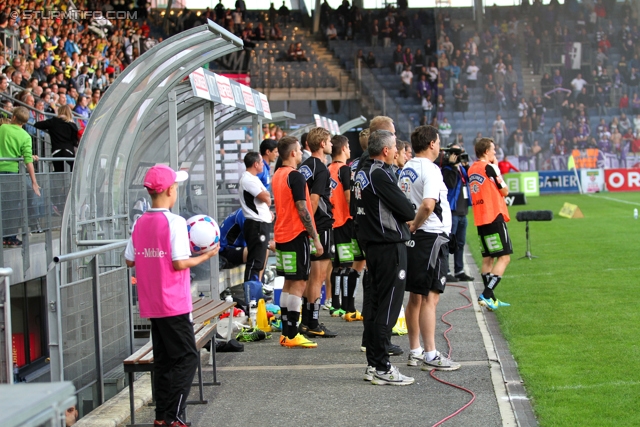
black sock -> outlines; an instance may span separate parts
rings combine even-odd
[[[341,292],[342,303],[340,308],[345,312],[349,312],[348,286],[348,273],[352,270],[345,268],[342,273],[341,278],[340,284]]]
[[[482,278],[484,286],[484,290],[482,294],[483,295],[485,299],[493,299],[494,297],[493,291],[492,289],[488,287],[489,283],[490,282],[493,275],[490,273],[482,273]]]
[[[340,309],[341,305],[341,285],[342,281],[343,269],[341,268],[334,268],[332,272],[332,308]]]
[[[494,292],[501,280],[501,276],[493,275],[492,276],[488,284],[488,288],[490,289],[492,294],[492,298],[496,299],[495,298]]]
[[[288,309],[285,307],[281,307],[281,333],[283,336],[287,336],[288,326]]]
[[[294,311],[289,310],[287,315],[288,319],[287,328],[287,334],[286,336],[291,339],[296,338],[294,337],[298,334],[297,327],[297,322],[300,316],[300,312]]]
[[[356,311],[355,304],[355,296],[357,285],[358,280],[360,275],[356,270],[350,269],[347,276],[347,284],[346,288],[348,307],[349,308],[344,310],[352,313]]]
[[[315,303],[307,303],[309,312],[309,323],[306,325],[311,329],[316,329],[319,325],[320,299],[317,299]]]
[[[302,316],[300,322],[303,325],[308,326],[309,318],[308,301],[307,299],[303,297],[302,300]]]

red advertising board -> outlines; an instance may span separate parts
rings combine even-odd
[[[248,74],[236,73],[238,74],[227,74],[221,73],[220,75],[224,76],[232,80],[234,80],[243,85],[251,87],[250,86],[250,75]]]
[[[605,169],[605,183],[608,191],[612,192],[631,191],[640,191],[640,169]]]

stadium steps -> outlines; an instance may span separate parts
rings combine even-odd
[[[327,49],[325,43],[313,40],[309,38],[307,42],[314,50],[319,62],[321,62],[331,76],[339,83],[338,86],[342,92],[351,92],[355,91],[356,85],[355,81],[341,64],[339,59],[335,57],[333,53]]]

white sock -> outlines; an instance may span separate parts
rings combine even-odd
[[[434,359],[435,358],[437,354],[437,350],[432,350],[434,351],[429,351],[425,352],[425,359],[426,361],[430,361]]]
[[[415,349],[411,349],[410,352],[414,355],[422,355],[423,351],[423,349],[421,346]]]
[[[288,297],[287,303],[287,307],[289,311],[300,312],[301,310],[302,301],[302,297],[297,296],[289,294]],[[298,319],[296,319],[297,323]]]
[[[288,301],[289,293],[287,292],[281,292],[280,299],[279,303],[281,308],[282,307],[287,308],[288,306]]]

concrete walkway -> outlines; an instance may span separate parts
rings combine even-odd
[[[348,323],[338,318],[330,318],[328,311],[322,311],[321,320],[331,330],[340,333],[336,338],[318,340],[318,349],[285,349],[278,344],[279,333],[274,333],[271,340],[246,344],[244,353],[219,353],[217,358],[219,387],[205,387],[206,405],[188,406],[188,419],[195,426],[231,425],[316,426],[356,425],[379,426],[431,426],[460,409],[472,399],[469,393],[438,382],[418,367],[407,367],[406,363],[409,346],[407,337],[393,337],[391,341],[405,349],[405,354],[391,359],[403,374],[415,377],[415,384],[406,387],[374,386],[362,379],[366,364],[365,354],[360,351],[362,322]],[[471,257],[467,254],[467,271],[478,280],[474,283],[457,283],[464,288],[449,286],[443,295],[439,304],[438,317],[450,310],[469,305],[469,301],[458,292],[463,291],[473,302],[472,306],[451,312],[446,318],[454,327],[448,334],[452,346],[451,357],[462,364],[460,371],[435,373],[439,378],[472,391],[476,400],[467,408],[443,424],[449,426],[533,426],[537,424],[514,362],[500,333],[494,313],[483,311],[477,304],[477,292],[482,290],[480,276]],[[448,326],[439,321],[436,339],[438,349],[446,354],[449,348],[442,334]],[[136,413],[137,422],[153,422],[153,407],[143,406]],[[90,414],[82,420],[84,425],[104,425]],[[210,380],[212,371],[210,366],[205,366],[205,380]],[[116,399],[129,399],[125,389]],[[111,422],[124,419],[110,414]],[[198,392],[194,386],[191,398]],[[208,362],[206,350],[202,356]]]

